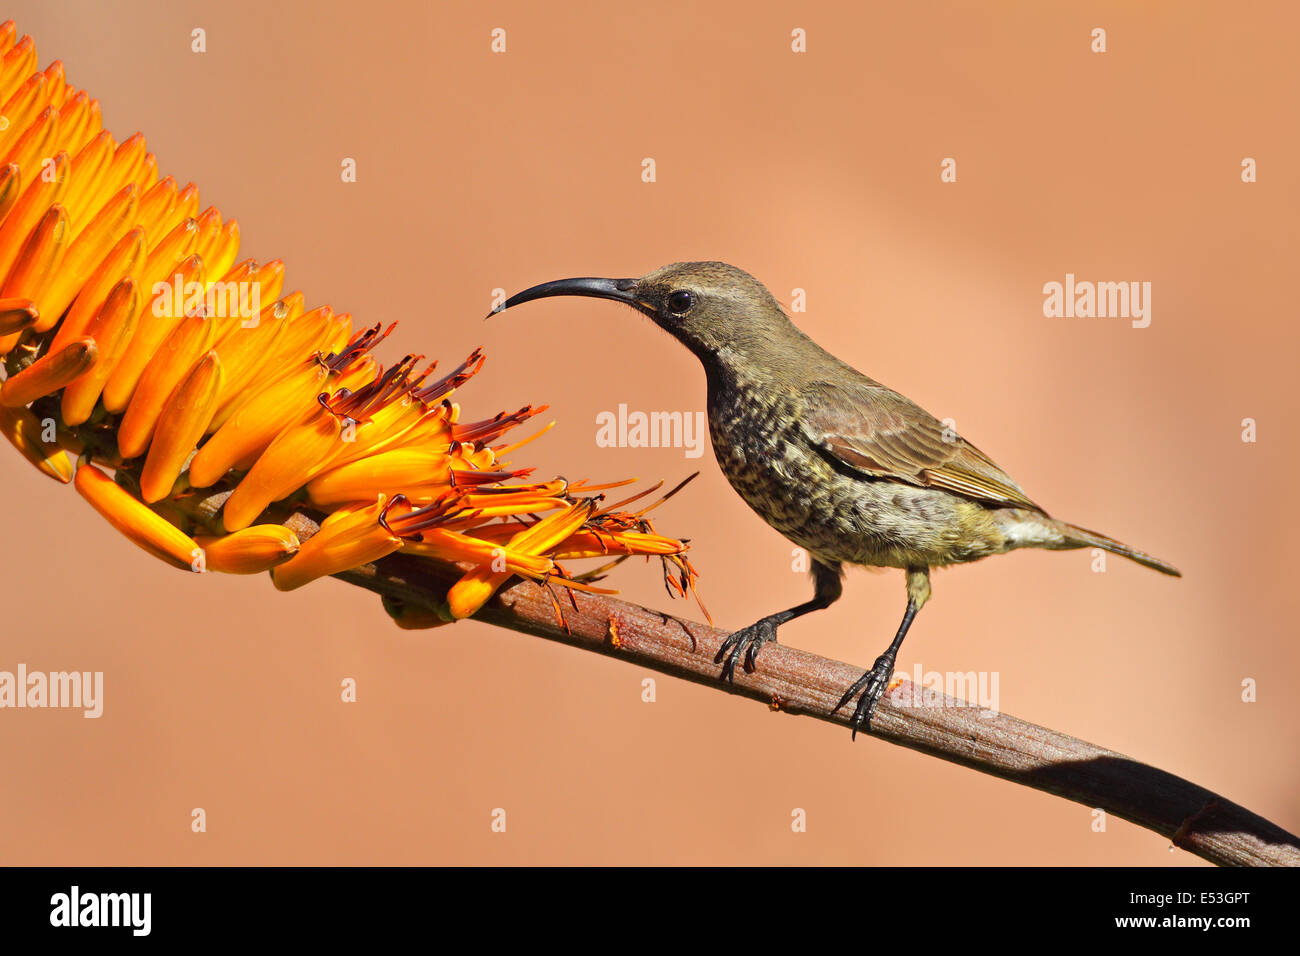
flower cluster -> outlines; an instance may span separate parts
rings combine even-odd
[[[618,510],[645,494],[602,508],[604,486],[559,481],[522,483],[532,469],[512,467],[502,458],[524,443],[498,445],[501,435],[545,409],[531,406],[480,421],[464,421],[453,395],[484,363],[478,350],[445,375],[413,354],[386,368],[372,354],[393,327],[354,328],[352,318],[323,306],[307,312],[301,292],[285,293],[283,262],[238,261],[239,227],[210,206],[201,212],[198,189],[163,176],[139,133],[118,143],[102,126],[99,102],[67,84],[59,61],[38,71],[34,43],[7,21],[0,27],[0,431],[39,470],[74,487],[112,525],[149,553],[181,569],[242,574],[270,571],[276,587],[286,590],[378,560],[397,550],[461,567],[463,574],[437,612],[385,604],[402,627],[428,626],[472,615],[513,574],[583,590],[610,564],[581,575],[569,574],[559,562],[590,558],[661,557],[669,587],[684,596],[696,580],[682,541],[655,534],[644,513]]]

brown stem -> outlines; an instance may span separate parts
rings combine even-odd
[[[872,736],[1117,815],[1169,838],[1173,844],[1219,865],[1300,865],[1300,839],[1242,807],[1184,779],[1126,756],[1004,714],[984,715],[980,708],[946,696],[928,697],[923,705],[912,704],[914,685],[905,679],[879,703],[872,721]],[[781,644],[766,645],[755,673],[737,672],[734,685],[721,684],[713,657],[728,632],[700,623],[686,621],[612,598],[547,589],[528,581],[518,581],[500,591],[476,616],[478,620],[626,660],[651,669],[761,701],[780,710],[847,726],[852,708],[830,713],[845,689],[862,669]],[[338,575],[343,580],[416,607],[436,608],[460,571],[399,553],[376,564]]]

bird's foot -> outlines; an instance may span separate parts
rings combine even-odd
[[[831,713],[836,713],[854,697],[859,696],[852,720],[852,737],[854,740],[860,727],[864,727],[866,732],[870,732],[870,722],[875,706],[883,695],[892,677],[896,662],[896,655],[887,652],[876,659],[872,667],[850,686]]]
[[[743,667],[746,672],[754,672],[757,653],[765,643],[777,641],[777,625],[769,619],[765,618],[750,626],[734,632],[727,637],[714,657],[714,663],[723,663],[720,679],[730,682],[734,680],[734,669],[743,656]]]

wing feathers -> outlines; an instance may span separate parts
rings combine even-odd
[[[861,382],[845,385],[818,381],[806,391],[805,432],[812,442],[834,458],[872,478],[895,480],[923,487],[935,487],[993,507],[1025,507],[1044,513],[991,459],[905,397],[864,377]]]

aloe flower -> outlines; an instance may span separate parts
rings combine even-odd
[[[352,317],[321,306],[307,311],[303,293],[285,290],[284,263],[239,260],[240,227],[212,207],[201,210],[198,187],[163,175],[140,133],[119,142],[104,128],[98,101],[69,85],[58,60],[38,71],[35,45],[8,21],[0,30],[0,282],[0,433],[44,474],[73,486],[98,513],[135,544],[176,569],[241,574],[268,572],[283,591],[402,552],[456,566],[464,572],[438,610],[385,605],[402,627],[434,626],[474,614],[513,574],[582,591],[612,562],[636,555],[661,558],[670,588],[682,596],[693,590],[695,578],[683,541],[656,534],[645,514],[603,505],[603,491],[626,482],[524,481],[533,471],[504,460],[526,442],[500,443],[505,434],[546,409],[531,405],[480,420],[463,417],[458,392],[484,364],[479,350],[445,373],[415,353],[385,367],[372,354],[394,326],[354,327]],[[560,563],[604,558],[607,565],[581,575]],[[301,514],[313,519],[317,532],[300,541]]]

